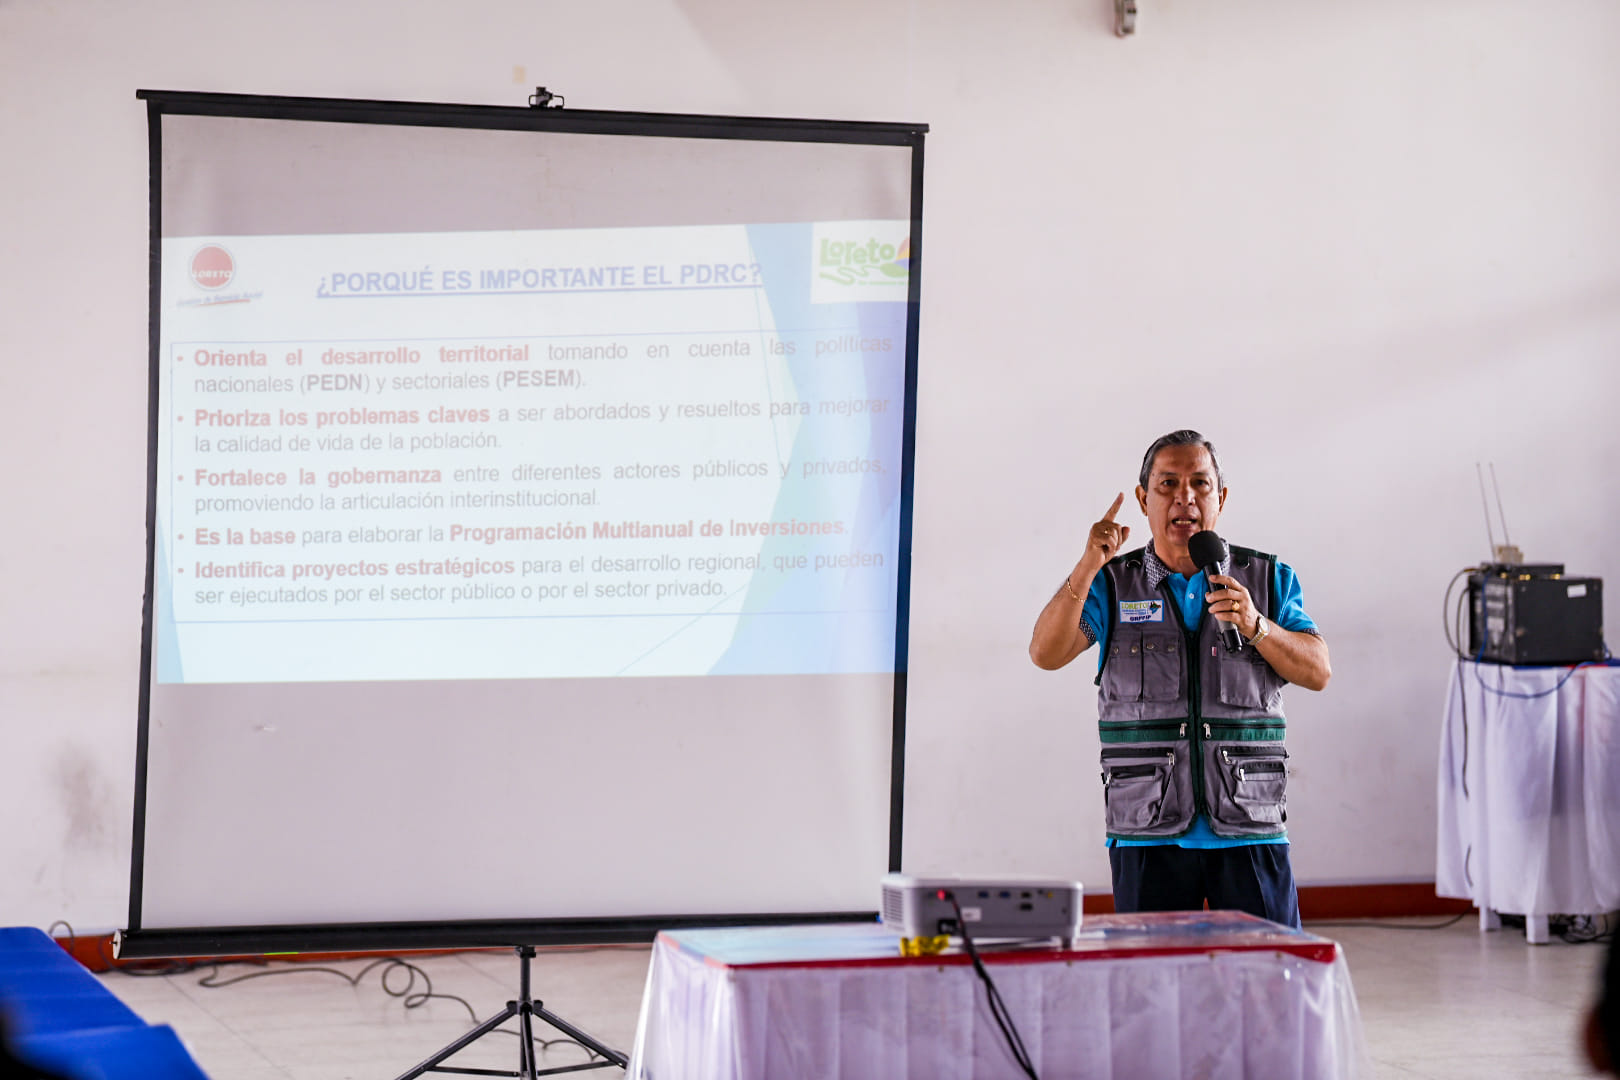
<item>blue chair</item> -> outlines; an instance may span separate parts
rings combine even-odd
[[[0,1012],[5,1019],[4,1030],[16,1059],[44,1073],[76,1080],[207,1080],[173,1030],[166,1025],[150,1026],[105,988],[100,981],[37,928],[0,928]]]

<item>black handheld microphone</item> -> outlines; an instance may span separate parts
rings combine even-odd
[[[1188,552],[1193,562],[1208,575],[1219,573],[1219,564],[1228,557],[1228,545],[1218,534],[1211,530],[1203,530],[1193,535],[1188,542]],[[1236,653],[1242,649],[1243,639],[1235,624],[1222,622],[1219,634],[1223,645],[1229,653]]]

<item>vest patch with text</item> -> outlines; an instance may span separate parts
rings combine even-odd
[[[1119,605],[1119,622],[1126,624],[1134,624],[1152,622],[1162,622],[1164,618],[1164,602],[1156,599],[1140,601],[1121,601]]]

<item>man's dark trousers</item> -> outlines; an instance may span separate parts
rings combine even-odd
[[[1179,911],[1204,909],[1206,899],[1211,910],[1238,910],[1298,929],[1301,925],[1287,844],[1266,843],[1225,848],[1183,848],[1172,845],[1110,847],[1114,905],[1117,912]]]

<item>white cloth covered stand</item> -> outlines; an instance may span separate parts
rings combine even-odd
[[[1438,776],[1437,894],[1472,901],[1480,908],[1482,928],[1492,928],[1500,911],[1525,915],[1530,941],[1546,941],[1549,914],[1598,914],[1620,908],[1620,667],[1523,668],[1459,661],[1453,667],[1441,740]]]

